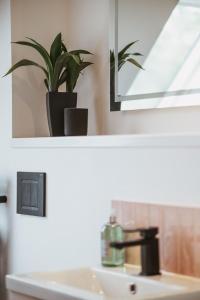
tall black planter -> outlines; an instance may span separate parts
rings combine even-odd
[[[47,115],[50,134],[50,136],[64,136],[64,108],[75,108],[77,105],[77,93],[61,92],[48,92],[46,95]]]

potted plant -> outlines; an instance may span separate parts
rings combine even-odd
[[[138,42],[139,41],[134,41],[125,46],[118,54],[118,73],[126,63],[130,63],[135,67],[142,69],[143,69],[142,65],[139,63],[138,62],[135,57],[140,56],[142,56],[142,54],[137,52],[127,52],[132,46]],[[121,104],[120,102],[115,102],[115,56],[114,51],[110,50],[110,102],[111,110],[115,111],[116,110],[120,110]]]
[[[64,108],[75,108],[77,105],[77,93],[73,92],[80,74],[86,68],[93,63],[83,61],[82,55],[91,54],[89,51],[83,50],[68,51],[62,40],[62,35],[60,32],[55,38],[50,48],[49,52],[39,43],[35,40],[31,38],[27,38],[27,41],[23,41],[13,42],[16,44],[30,47],[36,50],[42,58],[44,62],[44,66],[41,65],[31,60],[23,59],[12,66],[4,76],[9,74],[21,67],[30,66],[34,66],[42,70],[44,74],[44,83],[47,89],[46,99],[49,130],[51,136],[64,136]],[[65,83],[66,81],[66,92],[59,92],[60,86]]]

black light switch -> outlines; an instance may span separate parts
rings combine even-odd
[[[17,213],[20,214],[30,215],[43,217],[45,216],[46,196],[46,174],[44,173],[21,172],[20,172],[18,172],[17,175]]]
[[[0,196],[0,203],[6,203],[7,201],[7,197],[5,196]]]

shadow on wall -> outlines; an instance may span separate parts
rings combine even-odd
[[[20,132],[20,137],[38,136],[36,137],[44,136],[49,136],[48,126],[47,125],[46,102],[46,92],[43,86],[43,82],[41,80],[41,87],[36,80],[34,75],[31,71],[33,70],[26,70],[26,75],[24,80],[21,76],[14,75],[15,80],[13,80],[13,89],[15,92],[15,101],[13,101],[13,111],[15,112],[13,115],[13,124],[15,124],[15,128],[13,128],[14,137],[18,137],[18,133]],[[24,86],[22,91],[21,86]]]
[[[94,71],[94,75],[93,84],[95,92],[94,105],[95,110],[94,115],[94,121],[92,122],[96,123],[97,129],[97,134],[105,134],[107,126],[107,123],[106,112],[109,112],[110,109],[109,104],[110,104],[109,99],[109,80],[108,76],[105,76],[105,74],[109,74],[109,57],[107,53],[107,56],[108,60],[105,59],[106,55],[106,52],[104,57],[100,56],[102,55],[97,55],[96,58],[96,64],[93,69]],[[98,50],[99,50],[103,52],[104,50],[101,42],[100,41],[98,47],[97,45]]]

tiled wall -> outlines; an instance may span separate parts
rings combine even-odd
[[[160,241],[160,252],[161,268],[166,271],[193,276],[200,277],[200,208],[179,207],[175,206],[168,206],[152,204],[136,203],[120,201],[113,201],[113,206],[118,217],[118,221],[125,227],[157,226],[158,226],[160,231],[159,235]],[[127,252],[127,262],[135,264],[138,264],[140,259],[140,249],[129,248]],[[130,234],[127,239],[135,238],[136,237]]]

